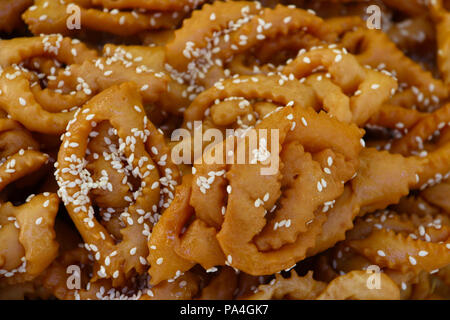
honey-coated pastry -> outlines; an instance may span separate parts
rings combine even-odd
[[[0,299],[127,300],[450,300],[450,1],[441,0],[0,0]]]

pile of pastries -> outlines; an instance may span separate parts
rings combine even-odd
[[[274,1],[142,0],[5,0],[0,5],[0,299],[341,299],[450,299],[450,0],[308,0]]]

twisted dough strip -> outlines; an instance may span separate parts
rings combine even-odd
[[[182,300],[193,299],[198,293],[201,290],[200,285],[200,281],[199,276],[192,272],[186,272],[173,281],[165,281],[147,290],[146,294],[142,296],[141,300]]]
[[[199,95],[186,110],[184,114],[184,121],[183,126],[189,129],[193,128],[194,121],[203,119],[208,110],[217,100],[220,101],[232,97],[239,97],[247,100],[258,99],[270,100],[273,104],[286,105],[292,101],[298,106],[303,107],[315,106],[316,102],[315,95],[312,89],[296,81],[288,81],[278,76],[272,76],[256,75],[254,76],[243,76],[233,79],[229,79],[222,81]]]
[[[238,278],[237,274],[233,269],[228,267],[223,267],[213,279],[211,279],[207,286],[202,289],[199,297],[197,298],[200,300],[230,300],[234,298],[235,291],[238,287]]]
[[[174,28],[184,18],[185,12],[146,12],[142,13],[138,11],[118,11],[117,9],[109,11],[104,11],[94,7],[91,0],[72,0],[63,2],[55,1],[36,0],[35,5],[29,8],[22,16],[24,20],[33,34],[51,34],[58,33],[67,35],[71,33],[66,24],[70,15],[68,6],[75,4],[80,8],[80,21],[83,29],[106,32],[122,36],[130,36],[148,30]]]
[[[218,57],[225,61],[237,53],[243,52],[257,44],[260,40],[273,39],[278,35],[288,35],[290,31],[304,28],[320,39],[332,39],[333,35],[329,34],[323,20],[304,10],[280,5],[273,9],[266,8],[261,10],[261,6],[256,3],[242,1],[237,3],[229,2],[216,2],[211,5],[206,5],[199,11],[194,12],[191,18],[186,20],[180,30],[176,31],[174,41],[167,45],[167,51],[168,62],[179,71],[186,71],[190,62],[196,59],[197,55],[192,56],[188,54],[182,57],[176,55],[175,52],[183,52],[187,47],[196,48],[208,48],[208,43],[216,37],[220,38],[225,34],[229,34],[229,42],[217,41],[214,45],[219,46]],[[216,19],[212,19],[213,23],[209,23],[211,15],[223,11],[227,11],[228,15],[217,15]],[[242,35],[246,35],[247,39],[239,44]],[[234,49],[235,53],[230,52],[233,44],[239,47]],[[271,25],[264,26],[259,19]],[[204,24],[209,26],[205,28],[200,28]],[[258,33],[265,36],[257,37]],[[289,16],[292,19],[284,19]],[[188,45],[189,41],[193,43]]]
[[[417,300],[421,299],[424,300],[449,300],[449,289],[447,285],[442,281],[442,279],[434,274],[431,275],[423,271],[419,276],[419,280],[414,286],[411,291],[411,295],[410,299]]]
[[[39,300],[37,299],[44,300],[51,299],[52,297],[50,292],[44,288],[43,288],[37,283],[33,281],[18,284],[8,285],[1,287],[0,285],[0,299],[3,300]]]
[[[439,270],[440,271],[436,274],[448,285],[450,285],[450,265]]]
[[[450,213],[450,200],[448,196],[450,189],[450,183],[448,180],[425,189],[420,194],[425,200],[434,205],[442,209],[447,213]]]
[[[111,187],[95,189],[92,192],[93,203],[101,208],[124,208],[128,206],[128,202],[126,201],[126,197],[132,197],[131,187],[127,179],[127,173],[125,168],[119,164],[121,160],[116,157],[116,145],[118,145],[118,137],[114,133],[115,129],[106,122],[102,122],[97,127],[96,136],[92,137],[88,145],[89,155],[86,156],[88,162],[86,167],[96,181],[101,179],[102,175],[107,176]],[[123,183],[124,179],[128,183]]]
[[[0,119],[0,158],[2,162],[7,158],[12,155],[22,150],[32,149],[37,150],[39,149],[39,144],[35,141],[30,133],[26,130],[17,122],[13,120],[9,119]]]
[[[57,256],[59,246],[55,238],[54,225],[55,219],[59,206],[59,200],[56,194],[51,194],[47,195],[37,195],[23,205],[15,207],[10,203],[3,203],[0,208],[0,225],[2,225],[0,232],[1,245],[0,252],[0,273],[6,278],[3,280],[10,284],[31,280],[38,276]]]
[[[301,49],[309,50],[313,47],[317,47],[324,44],[324,41],[303,30],[301,30],[296,32],[290,33],[282,37],[264,40],[259,46],[254,48],[253,53],[255,59],[261,63],[271,63],[275,65],[283,63],[287,60],[282,54],[279,58],[280,52],[291,54],[295,57]],[[233,71],[231,67],[232,64],[236,58],[236,56],[230,63],[230,70]]]
[[[64,112],[52,113],[47,110],[37,102],[31,89],[30,84],[33,75],[28,72],[17,68],[8,67],[0,73],[0,107],[8,113],[12,119],[16,120],[30,130],[50,134],[59,134],[63,132],[69,120],[73,118],[73,112]]]
[[[284,278],[280,274],[276,274],[274,279],[268,284],[260,285],[255,293],[248,296],[244,299],[253,300],[287,299],[298,300],[313,300],[323,292],[327,286],[327,284],[323,282],[314,280],[312,271],[310,271],[303,277],[298,276],[295,270],[290,271],[290,278]]]
[[[323,45],[323,41],[300,29],[300,30],[279,38],[263,40],[260,44],[252,48],[247,52],[234,55],[232,59],[227,63],[224,71],[224,75],[229,76],[243,75],[272,74],[277,74],[285,63],[297,55],[300,50],[306,50]]]
[[[193,299],[201,289],[201,276],[194,272],[190,271],[183,274],[173,281],[165,281],[155,286],[150,286],[139,284],[139,279],[135,282],[131,281],[122,288],[112,287],[109,280],[102,280],[92,281],[90,274],[94,258],[88,252],[82,248],[74,248],[66,251],[56,260],[52,264],[43,274],[39,279],[43,286],[59,299],[68,300],[130,300],[166,300]],[[67,286],[68,275],[66,271],[69,265],[78,265],[81,270],[82,287],[80,290],[70,289]]]
[[[328,284],[327,288],[316,298],[319,300],[342,300],[346,299],[367,300],[400,300],[400,290],[394,281],[387,275],[383,273],[379,273],[380,279],[380,289],[368,289],[367,283],[371,274],[364,271],[353,271],[345,275],[338,277]]]
[[[74,91],[75,88],[69,88],[62,82],[58,82],[54,89],[48,88],[48,82],[56,78],[56,74],[62,69],[62,62],[53,58],[42,56],[37,56],[29,59],[20,64],[23,67],[21,68],[32,72],[32,79],[31,90],[37,102],[47,111],[56,113],[62,111],[66,112],[72,110],[85,103],[89,98],[91,93],[87,90],[81,91]],[[42,88],[42,84],[47,85],[47,88]],[[73,54],[78,54],[76,50],[71,53]]]
[[[157,284],[164,280],[173,278],[173,277],[189,270],[195,265],[195,262],[187,260],[181,257],[175,252],[176,242],[180,241],[178,237],[187,220],[193,215],[193,210],[189,203],[191,191],[192,175],[185,175],[181,185],[176,188],[174,199],[169,207],[165,210],[157,224],[154,226],[151,237],[148,244],[149,248],[149,255],[147,259],[150,265],[149,273],[151,277],[150,282],[153,285]],[[156,263],[161,261],[163,263]]]
[[[394,73],[394,70],[400,84],[406,83],[409,88],[395,95],[394,100],[398,95],[400,99],[403,95],[408,95],[414,99],[410,105],[417,103],[422,107],[428,107],[432,100],[434,102],[444,99],[448,96],[448,90],[442,81],[433,78],[430,72],[424,70],[417,64],[403,54],[389,39],[383,32],[376,30],[357,29],[357,30],[346,33],[341,41],[341,45],[353,53],[361,64],[370,66],[375,69],[381,66]]]
[[[168,63],[177,70],[182,71],[186,71],[190,62],[194,59],[190,54],[180,55],[179,53],[184,51],[188,43],[192,42],[196,48],[206,48],[214,35],[227,27],[231,21],[234,24],[241,19],[245,19],[242,22],[249,20],[248,16],[257,14],[261,8],[257,3],[246,1],[240,1],[238,2],[215,2],[211,5],[207,4],[203,6],[201,10],[194,11],[191,17],[183,21],[183,26],[175,32],[175,39],[166,46],[167,58]],[[215,14],[220,12],[227,12],[227,15]],[[213,14],[213,20],[210,19]]]
[[[369,125],[373,125],[391,129],[402,129],[404,128],[409,129],[414,126],[417,122],[428,115],[428,113],[422,112],[412,109],[407,109],[403,107],[395,105],[389,104],[383,104],[380,108],[377,114],[373,115],[368,122]]]
[[[450,255],[448,245],[449,245],[448,236],[448,232],[443,244],[412,239],[401,234],[397,234],[393,231],[382,230],[374,230],[366,239],[349,241],[349,245],[355,250],[366,257],[374,263],[382,267],[386,267],[399,270],[403,272],[407,270],[413,270],[417,272],[423,270],[429,272],[440,268],[446,266],[450,263]],[[382,251],[384,255],[378,254]]]
[[[48,156],[38,151],[32,150],[24,150],[22,149],[3,160],[0,167],[0,190],[2,190],[9,184],[13,182],[26,176],[42,167],[48,160]]]
[[[424,148],[424,143],[438,131],[438,132],[446,127],[450,126],[450,104],[446,104],[433,112],[425,115],[422,115],[420,120],[408,131],[408,133],[401,138],[393,141],[390,149],[392,152],[399,153],[406,155],[410,154],[414,150],[422,151],[420,150]]]
[[[298,164],[282,173],[284,181],[280,181],[281,176],[259,176],[260,164],[254,165],[235,165],[228,171],[227,176],[232,191],[228,195],[228,202],[222,227],[217,236],[219,242],[228,260],[232,266],[251,274],[269,274],[290,267],[303,258],[307,250],[314,242],[325,219],[327,209],[315,211],[325,203],[334,200],[343,190],[342,188],[335,194],[327,194],[328,187],[333,188],[333,183],[325,174],[326,184],[322,182],[324,194],[322,198],[321,189],[317,183],[299,176],[298,181],[294,178]],[[274,127],[280,129],[280,143],[284,143],[289,157],[290,142],[293,149],[291,156],[303,154],[299,150],[299,145],[303,145],[306,151],[313,152],[313,157],[324,167],[329,166],[331,161],[327,163],[326,156],[321,162],[319,154],[328,148],[336,148],[342,152],[343,145],[350,146],[344,159],[352,159],[360,150],[358,129],[347,126],[329,119],[323,114],[316,115],[312,110],[297,107],[293,109],[294,119],[298,124],[290,134],[286,131],[292,126],[281,119],[290,112],[289,107],[285,107],[268,118],[275,122]],[[332,126],[344,136],[349,138],[347,144],[338,143],[332,147],[325,141],[326,126]],[[318,191],[315,197],[301,200],[304,204],[299,210],[305,210],[301,217],[289,215],[297,210],[284,211],[284,207],[289,208],[290,204],[288,200],[292,195],[298,204],[298,197],[302,198],[302,194],[310,194]],[[288,187],[292,183],[292,190],[287,189],[285,197],[281,198],[281,208],[274,212],[274,217],[272,221],[265,223],[264,212],[272,209],[280,195],[279,187],[287,183]],[[310,192],[293,192],[301,180],[304,184],[303,188],[309,188]],[[250,223],[255,226],[252,230],[241,230],[240,226]],[[266,199],[265,193],[269,193],[269,199],[265,200],[260,206],[255,204],[256,199]],[[338,172],[343,169],[338,169],[342,164],[338,159],[333,157],[336,162],[337,168],[332,168]],[[321,128],[322,137],[318,138],[313,132],[317,128]],[[282,221],[288,222],[286,228],[275,226]],[[299,120],[303,117],[308,123],[307,127],[302,126]],[[350,176],[343,174],[342,179],[346,181],[352,174],[350,169]],[[281,162],[288,168],[288,161],[282,158]],[[256,128],[264,128],[265,120]],[[307,157],[300,161],[307,165],[308,161]],[[318,170],[312,169],[315,174],[322,171],[323,167]],[[253,186],[251,191],[247,186],[250,182]],[[287,133],[286,140],[282,137]],[[309,209],[315,214],[309,214]],[[291,228],[288,221],[292,221]],[[310,225],[308,219],[312,219]]]
[[[196,166],[196,172],[192,184],[192,195],[187,185],[178,195],[173,205],[164,213],[153,234],[150,243],[155,251],[151,250],[151,264],[150,273],[155,283],[191,266],[192,261],[198,262],[206,269],[223,264],[227,254],[234,256],[226,262],[239,269],[251,274],[269,274],[292,266],[297,260],[301,260],[306,248],[315,238],[325,217],[322,207],[323,203],[331,201],[343,191],[342,183],[353,175],[357,162],[353,162],[361,147],[359,143],[360,133],[356,127],[343,124],[329,118],[324,114],[317,115],[312,109],[285,107],[266,118],[255,128],[260,129],[279,129],[281,143],[289,128],[294,128],[286,138],[285,145],[286,149],[281,159],[285,166],[281,173],[284,177],[282,182],[280,173],[273,176],[260,176],[258,164],[235,165],[228,169],[223,165],[216,164]],[[261,204],[255,207],[255,199],[251,200],[251,207],[244,210],[253,224],[257,216],[247,213],[256,210],[269,211],[280,197],[282,210],[274,211],[274,216],[267,224],[264,230],[265,220],[259,222],[258,230],[250,230],[248,243],[242,239],[242,218],[228,217],[242,211],[238,210],[229,213],[233,193],[228,196],[228,207],[223,206],[227,184],[222,176],[227,170],[227,180],[234,184],[229,176],[233,170],[238,170],[234,177],[242,177],[246,182],[260,185],[263,190],[258,190]],[[326,129],[330,125],[341,133],[340,139],[332,143],[330,132]],[[210,172],[215,174],[206,192],[198,182],[210,176]],[[175,261],[170,270],[153,264],[158,261]],[[181,236],[181,230],[194,212],[195,207],[196,218]],[[310,168],[314,173],[310,178],[300,174],[302,166]],[[232,232],[225,233],[223,240],[219,238],[227,227],[238,228],[239,236]],[[304,207],[291,210],[287,209],[300,201],[299,196]],[[288,165],[297,155],[300,160],[292,168]],[[310,128],[320,129],[323,135],[317,137]],[[311,194],[306,189],[318,195],[312,198],[305,199],[302,195]],[[286,188],[286,193],[282,198],[279,190],[276,186]],[[325,186],[322,193],[318,192],[318,181]],[[216,240],[216,229],[221,225],[222,229],[218,235],[219,244]],[[288,227],[284,228],[279,220],[288,221]],[[329,174],[324,173],[321,167],[329,167]],[[251,263],[244,259],[255,259],[258,263]],[[247,191],[239,191],[235,193],[240,196]],[[235,252],[234,247],[239,247],[241,253]],[[303,214],[289,214],[300,210]],[[302,124],[301,117],[307,124],[307,128]],[[274,249],[266,252],[259,248]],[[251,240],[259,233],[253,244]],[[176,235],[168,238],[168,233]],[[241,261],[234,259],[235,254]],[[291,122],[297,122],[295,128]],[[309,220],[316,221],[309,225]],[[238,221],[239,226],[234,225]]]
[[[356,253],[356,252],[344,244],[346,242],[342,242],[317,256],[316,264],[313,270],[315,270],[317,279],[323,281],[329,282],[341,275],[356,270],[366,270],[371,265],[370,261]]]
[[[141,300],[164,299],[191,299],[198,290],[198,281],[194,274],[188,273],[184,275],[176,281],[170,283],[166,282],[158,286],[150,288],[143,287],[137,283],[129,282],[123,288],[118,288],[111,285],[111,281],[104,279],[93,281],[91,272],[95,258],[88,251],[83,248],[74,248],[63,252],[42,275],[39,279],[40,283],[57,298],[63,300]],[[67,268],[73,264],[81,268],[81,290],[69,289],[67,285],[67,281],[70,275],[67,272]],[[185,287],[179,285],[184,281]]]
[[[428,152],[426,156],[427,162],[423,164],[423,169],[419,176],[418,182],[418,186],[422,190],[429,186],[434,185],[449,177],[450,166],[450,140],[444,144],[435,148],[430,152]]]
[[[216,2],[210,6],[206,5],[199,11],[194,13],[192,17],[186,20],[182,28],[175,32],[175,39],[166,46],[167,52],[167,60],[173,72],[190,85],[208,88],[220,79],[225,77],[223,66],[236,55],[245,52],[259,44],[264,40],[273,39],[280,35],[284,36],[302,29],[320,39],[326,39],[331,41],[334,37],[322,19],[304,10],[279,5],[272,9],[260,9],[260,4],[242,1],[238,3],[230,2]],[[216,14],[223,10],[229,12],[226,16]],[[209,23],[210,19],[214,20],[213,24],[203,27],[204,24]],[[183,56],[179,56],[176,52],[183,52]]]
[[[14,119],[18,120],[30,130],[52,134],[62,133],[69,120],[73,117],[73,113],[67,112],[87,101],[91,93],[87,90],[65,94],[57,86],[58,90],[41,89],[38,77],[22,68],[14,67],[9,67],[9,65],[21,64],[32,59],[49,57],[54,58],[57,63],[69,64],[82,62],[86,59],[91,59],[97,56],[96,51],[88,49],[83,43],[58,35],[27,38],[16,38],[12,40],[2,40],[0,48],[0,66],[4,66],[5,70],[1,74],[2,83],[1,105],[10,115]],[[37,118],[29,117],[29,113],[34,114]]]
[[[325,48],[327,49],[317,49],[301,54],[284,68],[283,73],[287,75],[293,74],[297,79],[308,77],[306,83],[312,86],[316,93],[323,101],[324,109],[340,120],[346,122],[352,121],[358,125],[364,124],[372,115],[376,113],[384,101],[388,99],[393,91],[397,89],[396,81],[387,75],[379,72],[361,67],[353,55],[349,54],[344,50]],[[321,74],[311,80],[309,76],[316,70],[320,70]],[[342,92],[336,90],[332,83],[336,83],[341,88]],[[331,83],[328,79],[322,72],[323,68],[325,72],[329,72],[328,76],[331,78]],[[350,99],[345,95],[351,95]]]
[[[76,63],[82,63],[83,61],[93,59],[97,57],[96,51],[88,48],[86,45],[74,39],[63,37],[60,35],[51,35],[47,36],[43,36],[20,38],[16,38],[9,40],[0,40],[0,67],[6,67],[15,64],[19,64],[29,59],[36,57],[54,57],[59,61],[68,65]]]
[[[434,215],[439,214],[442,210],[437,207],[433,206],[430,202],[426,201],[421,195],[420,192],[418,196],[412,195],[407,197],[403,197],[398,204],[392,207],[392,210],[395,210],[397,212],[408,212],[409,214],[422,215]]]
[[[30,6],[34,2],[31,0],[5,0],[0,3],[0,31],[11,32],[15,29],[23,25],[23,23],[20,16],[23,11]]]
[[[450,14],[445,8],[442,0],[438,0],[434,1],[430,1],[429,5],[431,10],[431,16],[435,23],[436,27],[437,42],[438,46],[437,59],[439,69],[445,83],[449,86],[450,84],[450,38],[448,30],[450,29]]]
[[[59,61],[54,57],[48,56],[50,57],[42,56],[36,56],[24,61],[21,65],[26,69],[31,70],[39,74],[43,74],[52,76],[55,75],[57,70],[59,71],[62,67],[63,63]]]
[[[432,214],[419,215],[413,213],[399,214],[398,212],[386,211],[379,212],[359,218],[352,230],[348,232],[348,241],[363,239],[370,235],[373,230],[378,229],[384,229],[388,231],[392,230],[396,233],[400,233],[405,236],[409,235],[411,238],[434,242],[445,241],[449,234],[449,220],[447,216],[439,214],[430,215]]]
[[[86,243],[86,247],[96,254],[94,281],[100,278],[110,278],[114,285],[123,283],[134,271],[141,275],[145,270],[145,258],[148,254],[147,239],[149,228],[146,222],[149,215],[157,212],[159,207],[167,207],[172,195],[172,190],[179,177],[178,170],[167,156],[169,150],[162,135],[148,120],[143,112],[139,92],[133,83],[125,83],[119,86],[114,86],[104,91],[85,104],[69,125],[68,131],[65,135],[58,156],[58,169],[55,173],[60,188],[59,193],[71,217]],[[86,170],[84,159],[89,136],[94,124],[108,120],[115,129],[120,140],[118,151],[130,168],[130,172],[136,179],[140,179],[131,199],[124,199],[129,203],[127,208],[124,208],[125,226],[121,231],[123,240],[116,244],[113,238],[95,218],[91,200],[88,195],[91,189],[98,185]]]
[[[391,40],[395,43],[397,47],[404,51],[408,52],[412,54],[420,52],[427,45],[434,43],[436,36],[434,32],[433,25],[428,16],[419,16],[412,18],[403,20],[400,22],[393,24],[386,32]]]
[[[149,69],[158,74],[164,74],[165,70],[164,66],[166,58],[164,47],[126,46],[123,45],[119,46],[108,44],[103,47],[103,55],[112,61],[117,60],[123,61],[125,66],[135,66],[137,74],[142,69],[143,71]],[[167,88],[160,92],[157,103],[156,101],[157,106],[175,115],[181,115],[181,111],[188,106],[191,102],[188,97],[183,94],[187,89],[185,85],[181,84],[169,77],[167,78]],[[139,78],[139,73],[135,76]],[[149,84],[144,82],[144,86]]]
[[[28,198],[27,203],[15,207],[9,202],[0,204],[0,236],[1,240],[0,257],[0,273],[6,282],[10,284],[31,280],[40,274],[52,261],[57,256],[58,244],[55,240],[55,233],[53,229],[55,219],[59,205],[59,200],[56,194],[43,194]],[[43,166],[48,160],[47,155],[33,150],[21,150],[4,159],[0,167],[0,191],[8,185],[34,172]]]
[[[368,280],[371,274],[364,271],[353,271],[345,275],[339,276],[333,280],[328,284],[312,279],[313,274],[310,270],[305,277],[299,277],[295,271],[291,271],[291,277],[287,279],[283,278],[280,274],[277,274],[275,279],[268,285],[261,285],[256,293],[246,298],[253,300],[281,299],[286,298],[300,300],[346,300],[350,299],[355,300],[396,300],[400,299],[400,291],[396,284],[385,273],[380,273],[381,289],[371,289],[367,287]]]
[[[150,10],[159,11],[178,11],[190,9],[193,9],[207,1],[205,0],[167,0],[163,2],[158,0],[131,0],[133,1],[125,0],[92,0],[92,4],[96,6],[101,6],[105,8],[112,9],[116,8],[119,9],[133,9],[133,8]]]
[[[95,136],[92,137],[88,145],[88,149],[89,153],[86,157],[87,163],[86,167],[89,171],[95,181],[101,181],[107,178],[108,182],[100,187],[91,191],[94,206],[98,206],[101,218],[100,223],[118,240],[122,239],[122,235],[120,232],[124,225],[123,220],[125,217],[119,214],[129,205],[126,199],[131,199],[133,196],[132,191],[133,187],[132,183],[128,179],[127,167],[122,165],[120,157],[117,152],[118,138],[115,133],[115,129],[106,122],[102,122],[96,128]]]
[[[416,275],[423,271],[433,271],[447,265],[449,257],[448,249],[448,239],[450,235],[450,223],[448,217],[444,215],[424,215],[406,214],[402,215],[388,211],[370,215],[358,220],[354,229],[349,232],[346,243],[357,252],[377,265],[405,273],[411,271]]]
[[[253,277],[246,274],[237,272],[229,267],[223,267],[211,276],[199,272],[195,268],[178,276],[177,278],[169,281],[164,281],[155,286],[151,287],[143,298],[152,300],[161,299],[184,299],[207,300],[229,300],[240,297],[247,292],[261,283],[264,279]]]
[[[63,251],[60,255],[42,274],[38,279],[42,286],[52,293],[57,299],[64,300],[77,300],[81,299],[92,300],[97,300],[101,296],[100,292],[104,293],[105,289],[110,289],[111,285],[104,280],[101,280],[93,283],[89,281],[92,267],[92,263],[93,257],[83,248],[74,248]],[[72,289],[68,286],[68,282],[70,274],[67,273],[68,267],[74,265],[79,267],[81,271],[81,274],[77,274],[83,287],[80,290]]]
[[[86,92],[95,94],[110,87],[124,82],[131,81],[135,82],[140,89],[141,94],[145,103],[149,103],[157,101],[167,88],[167,78],[163,73],[152,70],[147,65],[133,59],[129,59],[120,55],[114,55],[110,57],[106,56],[91,60],[86,60],[79,64],[74,64],[67,66],[65,70],[59,74],[56,80],[49,82],[49,87],[55,87],[58,83],[62,81],[68,86],[72,88],[77,88],[78,91],[82,89]],[[108,47],[105,50],[109,52]]]
[[[405,136],[397,140],[392,141],[390,149],[393,152],[398,152],[405,155],[412,154],[417,154],[428,159],[427,165],[423,165],[423,171],[420,175],[420,183],[421,189],[440,182],[443,178],[447,178],[450,171],[449,161],[450,157],[450,141],[445,133],[449,126],[450,114],[450,105],[447,104],[431,113],[423,116],[408,132]],[[443,131],[440,140],[433,144],[424,144],[435,135]]]
[[[338,242],[346,238],[345,232],[353,228],[353,221],[357,215],[362,215],[368,212],[372,212],[379,209],[383,209],[392,204],[398,203],[401,197],[407,195],[410,189],[418,184],[416,175],[421,172],[421,163],[426,163],[426,161],[413,157],[405,158],[399,155],[390,154],[386,151],[380,152],[374,149],[370,148],[362,151],[360,155],[360,166],[358,170],[357,175],[346,188],[342,196],[336,200],[333,208],[329,211],[327,219],[322,227],[322,232],[316,240],[315,246],[308,251],[308,256],[312,256],[333,246]]]
[[[347,246],[345,242],[341,242],[340,244],[320,255],[318,261],[315,273],[318,280],[330,282],[341,275],[346,274],[355,270],[366,270],[367,273],[373,267],[373,263],[365,257],[359,254],[351,248]],[[384,268],[380,271],[390,277],[397,285],[401,289],[400,294],[401,300],[410,299],[414,287],[420,280],[419,275],[411,271],[403,272],[390,269]],[[365,223],[376,224],[371,219],[373,215],[371,215],[366,219],[359,219],[356,223],[356,228],[366,229]],[[383,224],[386,221],[377,217],[375,222]],[[383,214],[384,217],[392,218],[393,213],[387,214]],[[401,221],[405,223],[407,219]],[[386,223],[392,225],[392,223]]]

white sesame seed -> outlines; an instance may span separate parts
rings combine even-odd
[[[329,167],[332,166],[333,163],[333,159],[330,155],[327,159],[327,163]]]
[[[401,285],[402,290],[406,290],[407,288],[407,286],[405,282],[402,282]]]
[[[317,183],[317,189],[320,193],[323,189],[323,187],[320,181],[318,182]]]

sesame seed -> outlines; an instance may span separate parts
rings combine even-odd
[[[377,253],[379,256],[385,257],[386,255],[384,251],[382,250],[378,250]]]
[[[330,155],[327,159],[327,162],[328,166],[332,166],[333,162],[333,159]]]
[[[426,251],[422,250],[418,252],[419,256],[423,257],[428,255],[429,253]]]
[[[361,146],[364,148],[366,144],[365,143],[364,139],[361,138],[360,141]]]
[[[406,290],[407,288],[407,286],[405,282],[402,282],[401,285],[402,290]]]

